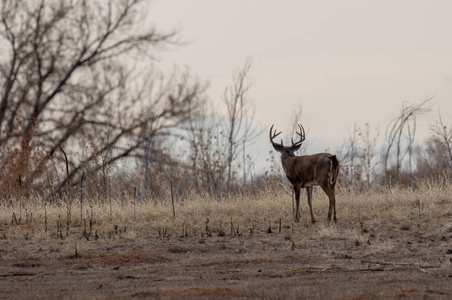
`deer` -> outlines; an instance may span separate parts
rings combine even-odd
[[[295,156],[295,152],[300,149],[302,143],[305,139],[305,131],[301,124],[297,124],[300,131],[295,133],[301,137],[299,141],[294,142],[292,137],[292,146],[284,146],[282,139],[280,144],[273,141],[282,132],[276,133],[276,129],[272,134],[273,124],[270,129],[270,140],[275,150],[281,153],[281,163],[287,178],[293,187],[295,195],[296,207],[294,222],[299,223],[300,219],[299,209],[300,201],[300,194],[301,188],[306,188],[312,224],[316,222],[312,208],[312,192],[314,186],[320,186],[329,199],[328,223],[330,222],[332,213],[333,213],[335,223],[337,223],[336,212],[335,187],[339,172],[339,162],[335,155],[328,153],[319,153],[311,155]]]

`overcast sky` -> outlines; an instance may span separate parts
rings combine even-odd
[[[418,121],[418,137],[422,138],[428,135],[429,124],[438,118],[439,107],[443,118],[452,124],[452,1],[419,1],[409,0],[373,1],[329,0],[325,1],[205,0],[156,0],[151,3],[149,16],[157,28],[163,30],[180,29],[182,39],[190,43],[159,55],[161,67],[176,66],[182,69],[186,67],[194,74],[210,81],[209,98],[220,106],[224,88],[231,83],[233,71],[244,65],[249,57],[252,61],[252,67],[249,74],[254,82],[248,95],[256,104],[256,119],[266,131],[274,122],[279,130],[287,130],[288,120],[294,110],[301,104],[303,112],[301,121],[308,133],[307,137],[313,150],[322,151],[327,143],[335,144],[343,142],[351,133],[355,123],[360,126],[367,122],[373,127],[379,126],[382,136],[390,121],[397,116],[403,102],[416,103],[434,95],[432,112]]]

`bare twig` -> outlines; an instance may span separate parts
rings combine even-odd
[[[19,217],[18,224],[21,224],[21,215],[22,205],[21,194],[22,182],[21,177],[22,176],[18,175],[19,189],[18,195],[19,209]]]
[[[61,146],[61,144],[60,143],[59,147],[62,152],[63,152],[65,160],[66,167],[67,181],[67,202],[66,200],[67,207],[67,211],[66,232],[66,236],[69,236],[69,230],[71,222],[71,209],[72,201],[70,193],[70,189],[69,172],[69,165],[67,156],[65,152]]]
[[[173,216],[174,220],[176,218],[175,209],[174,197],[173,192],[173,185],[171,180],[170,183],[171,194],[172,206]]]
[[[67,198],[69,201],[70,197],[70,189],[69,172],[69,167],[68,158],[65,151],[63,149],[60,143],[59,148],[62,152],[64,155],[66,166],[67,182],[66,180],[67,186]]]
[[[85,172],[83,172],[81,177],[80,188],[80,224],[82,223],[83,217],[83,188],[83,184]]]

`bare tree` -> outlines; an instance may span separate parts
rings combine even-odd
[[[431,101],[432,97],[431,97],[418,104],[408,105],[404,103],[399,116],[389,123],[386,132],[387,147],[383,158],[385,174],[385,180],[387,184],[391,173],[389,169],[390,163],[390,157],[391,151],[395,146],[395,157],[394,176],[393,180],[399,183],[402,163],[406,154],[409,154],[408,162],[411,174],[412,172],[412,152],[416,129],[416,117],[429,111],[428,103]]]
[[[450,167],[450,159],[449,154],[445,145],[443,141],[437,136],[433,135],[425,141],[425,148],[418,151],[418,154],[416,164],[417,166],[416,175],[421,178],[426,178],[431,179],[433,178],[445,181],[445,182],[452,177],[452,171]]]
[[[143,146],[140,147],[142,155],[141,160],[144,166],[143,187],[142,197],[146,197],[147,193],[152,190],[154,186],[152,180],[152,165],[159,165],[158,169],[162,169],[162,161],[169,162],[170,165],[175,163],[168,155],[162,152],[158,138],[166,139],[172,129],[177,126],[181,126],[186,123],[191,123],[193,118],[203,106],[206,85],[195,79],[192,80],[188,74],[183,74],[180,79],[171,78],[156,87],[154,76],[149,77],[149,84],[144,84],[146,97],[145,98],[148,104],[148,108],[145,112],[148,117],[148,121],[142,132]],[[170,181],[175,178],[169,178]]]
[[[205,106],[202,113],[191,113],[191,117],[184,126],[188,131],[190,146],[190,169],[196,190],[203,190],[222,198],[230,193],[234,181],[238,176],[238,168],[242,168],[243,186],[250,174],[251,159],[246,150],[249,145],[256,138],[257,133],[252,124],[254,116],[254,105],[248,97],[248,93],[251,83],[248,73],[252,63],[248,60],[242,69],[234,72],[232,85],[225,88],[223,99],[227,109],[227,118],[222,116]]]
[[[67,144],[66,149],[72,149],[68,154],[71,171],[68,177],[73,178],[83,169],[90,169],[92,173],[133,153],[143,145],[142,133],[156,117],[180,119],[186,107],[187,97],[172,91],[161,99],[148,101],[143,93],[144,89],[137,86],[133,71],[134,58],[139,58],[143,66],[143,59],[152,58],[156,51],[167,45],[176,43],[176,32],[163,33],[143,25],[146,0],[75,1],[16,1],[2,0],[0,9],[1,17],[0,31],[1,51],[0,70],[1,74],[0,83],[2,90],[0,101],[0,167],[14,178],[19,173],[31,187],[33,182],[40,179],[52,159],[61,159],[57,146]],[[79,156],[80,150],[77,146],[80,140],[86,140],[84,157]],[[163,113],[154,107],[157,102],[165,108]],[[67,178],[60,178],[61,186]],[[182,84],[174,83],[176,89]]]
[[[243,179],[245,185],[247,176],[246,159],[246,148],[257,136],[256,130],[252,126],[255,110],[252,102],[248,97],[248,92],[251,86],[251,81],[248,75],[251,65],[251,61],[247,60],[243,68],[234,74],[233,79],[233,84],[225,89],[223,100],[226,105],[228,114],[228,118],[224,127],[225,132],[227,136],[228,149],[227,156],[227,173],[226,190],[228,195],[231,189],[231,182],[233,178],[233,163],[242,153],[243,173]]]
[[[303,110],[301,104],[298,104],[291,112],[289,119],[287,130],[291,136],[296,135],[296,131],[299,129],[298,125],[301,119]]]
[[[431,125],[430,129],[434,135],[432,138],[433,142],[438,150],[444,154],[439,156],[444,158],[443,159],[437,158],[442,160],[447,157],[448,161],[445,165],[444,162],[441,165],[444,167],[446,164],[448,166],[448,174],[452,174],[452,129],[448,123],[444,122],[442,118],[440,112],[438,119],[435,123]],[[440,150],[443,149],[443,151]]]
[[[353,131],[349,136],[348,140],[344,143],[340,150],[341,158],[342,186],[347,185],[356,188],[369,188],[371,185],[371,178],[373,175],[376,167],[379,162],[375,157],[376,153],[377,141],[379,134],[378,128],[376,127],[375,136],[372,136],[370,130],[370,125],[366,122],[363,127],[355,124]]]
[[[204,149],[208,149],[208,144],[204,138],[204,129],[211,127],[207,123],[208,115],[210,114],[207,102],[203,102],[198,108],[190,106],[189,109],[189,117],[187,123],[184,127],[188,134],[188,140],[189,144],[188,146],[189,152],[187,168],[190,171],[186,173],[191,177],[191,182],[194,186],[195,190],[199,193],[203,190],[208,191],[211,189],[207,188],[206,179],[210,178],[206,174],[205,161],[207,160],[203,157]]]
[[[303,110],[301,104],[298,104],[292,111],[292,112],[289,119],[287,130],[289,132],[290,136],[292,136],[296,135],[296,131],[299,129],[298,125],[300,122],[302,115]],[[306,151],[306,144],[305,147],[304,147],[300,149],[301,153],[305,153]]]
[[[357,177],[360,172],[359,170],[355,170],[357,166],[359,169],[359,164],[355,164],[360,155],[361,149],[358,144],[359,143],[358,134],[358,130],[356,124],[354,124],[353,130],[349,137],[347,141],[343,146],[340,152],[344,153],[341,158],[342,168],[341,168],[344,173],[343,184],[346,185],[346,184],[350,187],[355,187],[357,182]]]
[[[377,141],[379,136],[379,128],[375,128],[375,136],[372,137],[370,130],[370,126],[369,122],[364,124],[364,129],[358,127],[358,134],[360,138],[360,141],[363,153],[360,156],[360,163],[362,170],[363,175],[364,175],[367,189],[371,186],[371,181],[372,173],[374,173],[374,170],[378,163],[375,158],[376,154]]]
[[[204,191],[221,198],[223,194],[225,179],[225,174],[227,166],[226,161],[225,144],[221,137],[221,125],[206,104],[201,107],[200,113],[192,113],[190,118],[184,126],[187,129],[189,146],[185,148],[189,150],[189,159],[190,163],[187,165],[192,183],[198,192]]]

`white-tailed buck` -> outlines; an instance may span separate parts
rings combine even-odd
[[[298,150],[305,139],[305,133],[302,126],[298,125],[300,132],[296,132],[300,136],[300,140],[294,143],[292,138],[292,146],[284,147],[282,139],[280,145],[272,140],[282,132],[272,133],[273,125],[270,129],[270,140],[275,150],[281,153],[281,160],[283,168],[288,179],[291,183],[295,193],[296,205],[295,222],[299,222],[299,214],[300,192],[300,188],[306,188],[312,223],[316,223],[312,208],[312,194],[313,186],[319,185],[329,198],[329,202],[328,221],[330,221],[332,213],[334,214],[334,221],[337,222],[336,216],[335,197],[335,187],[339,171],[339,162],[335,155],[327,153],[320,153],[311,155],[295,156],[294,152]]]

